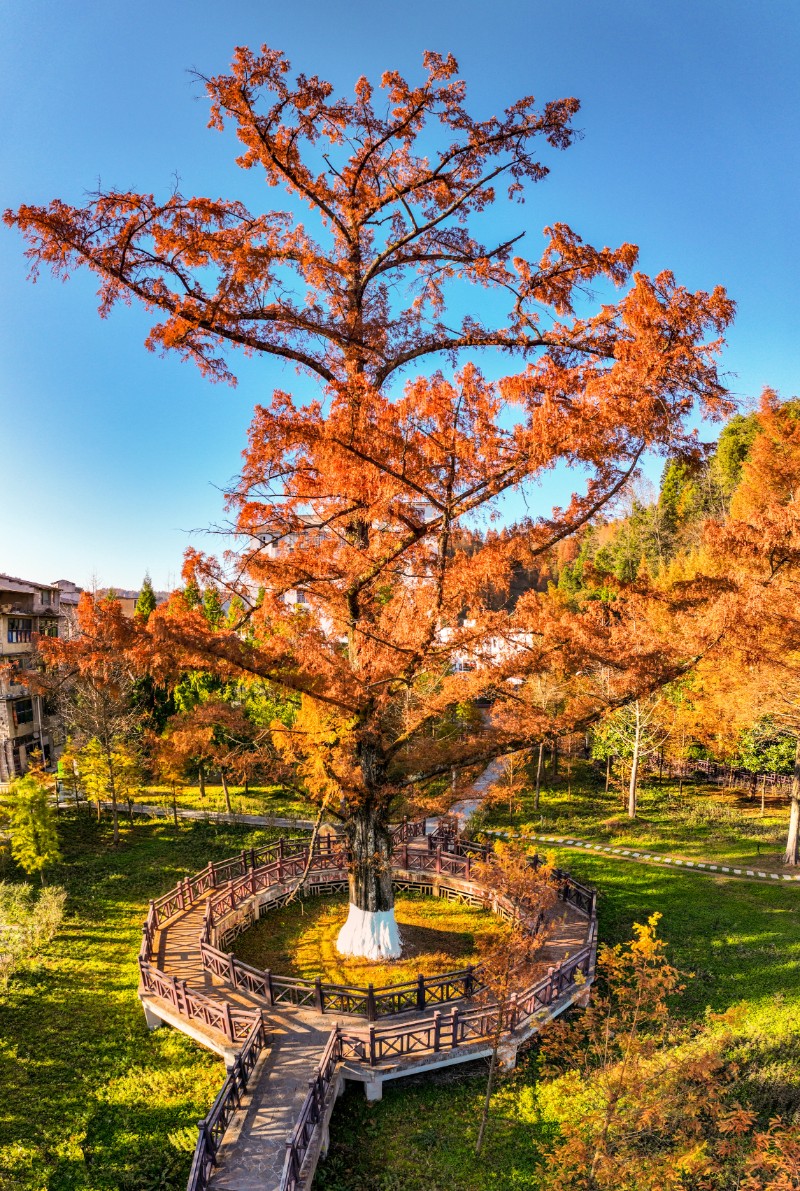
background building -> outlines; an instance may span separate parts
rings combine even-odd
[[[55,712],[42,697],[33,694],[20,679],[22,673],[30,668],[37,635],[58,637],[60,624],[64,624],[65,611],[61,606],[61,591],[57,585],[39,583],[0,573],[0,781],[6,781],[26,771],[32,750],[41,751],[46,763],[52,763],[62,742]]]

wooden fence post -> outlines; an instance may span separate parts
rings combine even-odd
[[[235,963],[235,957],[232,952],[228,952],[227,958],[228,960],[228,975],[229,981],[235,989],[238,987]]]
[[[417,978],[417,988],[416,1007],[419,1011],[425,1009],[426,993],[425,979],[424,975],[420,973]]]
[[[266,978],[266,989],[268,1001],[270,1006],[274,1006],[274,997],[271,970],[267,969],[264,974]]]
[[[459,1008],[457,1006],[453,1008],[452,1021],[451,1048],[457,1048],[459,1043],[458,1038]]]
[[[374,987],[372,983],[369,982],[367,992],[367,1020],[371,1022],[375,1022],[377,1015],[374,991]]]
[[[433,1048],[434,1052],[438,1052],[440,1048],[441,1020],[441,1012],[437,1010],[433,1015]]]
[[[552,1004],[553,999],[554,975],[554,969],[551,965],[548,969],[547,974],[548,982],[546,996],[546,1004],[548,1005]]]
[[[238,1052],[234,1057],[233,1072],[235,1085],[237,1085],[237,1098],[239,1101],[246,1091],[247,1083],[242,1064],[241,1056]]]
[[[317,1011],[321,1013],[325,1012],[321,978],[317,977],[315,980],[315,1003]]]
[[[471,998],[473,994],[474,984],[474,965],[470,962],[467,966],[467,974],[465,978],[465,995],[467,998]]]
[[[242,875],[246,874],[248,870],[248,859],[246,850],[242,849],[240,855],[241,862],[242,868]]]
[[[376,1059],[376,1048],[375,1027],[372,1023],[369,1027],[369,1062],[371,1066],[374,1066]]]
[[[224,1032],[226,1036],[230,1041],[234,1041],[234,1029],[231,1011],[231,1007],[229,1001],[223,1001],[223,1012]]]
[[[441,844],[437,844],[436,849],[436,866],[435,870],[437,874],[441,874],[441,855],[442,849]]]
[[[213,1143],[213,1138],[208,1128],[206,1120],[203,1119],[198,1122],[198,1131],[203,1140],[206,1151],[214,1158],[216,1154]]]

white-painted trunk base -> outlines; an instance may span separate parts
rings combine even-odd
[[[340,954],[378,960],[399,958],[401,954],[401,942],[394,909],[374,912],[360,909],[355,904],[350,903],[348,917],[337,938],[336,947]]]

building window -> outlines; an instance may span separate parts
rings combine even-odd
[[[30,643],[31,639],[32,625],[32,620],[29,618],[20,618],[10,617],[8,623],[8,643],[12,644],[25,643]]]
[[[25,698],[14,701],[12,704],[13,717],[15,726],[32,723],[34,718],[33,703],[31,698]]]
[[[56,621],[44,620],[40,624],[39,631],[42,636],[53,637],[58,637],[58,625]]]
[[[52,602],[52,592],[45,590],[41,590],[40,594],[41,602],[43,606],[50,606]]]

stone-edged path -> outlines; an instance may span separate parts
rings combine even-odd
[[[653,853],[603,845],[580,840],[573,837],[548,836],[539,834],[530,834],[525,832],[524,840],[539,843],[550,843],[559,847],[571,848],[646,864],[654,864],[684,871],[703,873],[707,875],[734,877],[741,879],[763,882],[777,881],[800,882],[800,874],[769,873],[758,869],[738,868],[708,861],[691,860]],[[486,829],[485,835],[499,838],[514,837],[517,833],[508,829]]]

